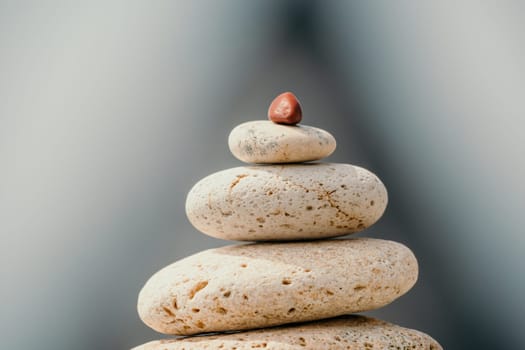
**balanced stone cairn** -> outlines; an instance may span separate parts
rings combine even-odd
[[[327,239],[363,230],[375,223],[382,215],[387,205],[387,191],[377,176],[365,169],[347,164],[323,163],[303,163],[325,158],[335,150],[336,142],[332,135],[321,129],[299,124],[302,117],[300,105],[292,93],[283,93],[273,101],[269,110],[269,120],[247,122],[234,128],[229,137],[229,147],[234,156],[244,162],[259,164],[220,171],[201,180],[189,192],[186,202],[186,213],[192,224],[203,233],[220,239],[264,242],[229,246],[203,251],[169,265],[152,276],[140,292],[137,310],[143,322],[158,332],[174,335],[216,334],[155,341],[139,346],[135,350],[230,349],[443,349],[434,339],[423,333],[371,318],[349,314],[383,307],[407,292],[416,283],[418,272],[417,260],[410,249],[397,242],[368,238]]]

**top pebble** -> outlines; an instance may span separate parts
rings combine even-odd
[[[302,119],[302,111],[299,102],[294,94],[290,92],[285,92],[276,97],[272,102],[269,108],[268,113],[268,118],[273,122],[281,124],[292,125],[298,124]]]

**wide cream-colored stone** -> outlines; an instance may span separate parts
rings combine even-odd
[[[188,257],[164,268],[151,277],[141,291],[138,300],[138,312],[145,324],[162,333],[184,335],[208,332],[252,329],[296,322],[315,320],[379,308],[391,302],[409,290],[416,281],[418,273],[417,261],[412,252],[402,244],[390,241],[367,238],[356,238],[283,243],[262,243],[228,246],[204,251]]]
[[[333,237],[363,230],[377,221],[383,213],[387,204],[387,192],[381,181],[372,173],[365,169],[347,164],[323,163],[306,164],[254,166],[232,168],[215,173],[199,181],[189,192],[186,202],[186,212],[189,219],[196,228],[204,233],[217,238],[232,240],[289,240]]]
[[[135,348],[132,350],[209,350],[213,349],[232,350],[251,350],[255,349],[278,350],[321,350],[399,349],[422,350],[442,350],[441,346],[430,336],[419,331],[402,327],[379,320],[362,316],[352,315],[320,321],[237,333],[192,337],[154,341]]]
[[[317,160],[327,157],[335,150],[336,146],[335,138],[328,132],[318,128],[304,125],[289,125],[277,124],[267,120],[260,120],[256,121],[252,121],[241,124],[234,128],[229,135],[228,144],[233,155],[240,160],[249,163],[286,163],[303,162]]]

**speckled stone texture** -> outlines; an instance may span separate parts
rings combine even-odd
[[[237,167],[215,173],[199,181],[189,192],[186,202],[186,213],[190,221],[197,229],[206,234],[220,239],[253,241],[260,240],[286,240],[323,238],[339,236],[360,231],[374,224],[382,215],[386,207],[388,199],[387,192],[382,182],[372,173],[365,169],[347,164],[326,163],[300,164],[302,165]]]
[[[296,125],[292,126],[288,125],[276,124],[270,121],[261,120],[243,123],[233,129],[229,136],[228,142],[230,150],[235,157],[244,162],[251,163],[286,163],[303,162],[317,160],[324,158],[333,153],[336,147],[336,139],[329,133],[321,129],[304,125]]]
[[[320,321],[231,334],[213,335],[166,340],[154,341],[135,348],[134,350],[208,350],[212,349],[233,350],[251,350],[256,349],[279,350],[291,350],[295,349],[308,350],[344,350],[383,349],[442,350],[441,346],[432,338],[426,334],[419,331],[406,328],[372,318],[351,315]]]
[[[411,251],[402,244],[385,240],[366,238],[356,238],[303,242],[275,243],[261,243],[230,246],[207,250],[188,257],[164,268],[151,277],[139,294],[138,312],[145,324],[158,331],[167,334],[188,335],[206,332],[252,329],[296,322],[315,320],[379,308],[391,302],[409,290],[417,280],[418,268],[416,259]]]

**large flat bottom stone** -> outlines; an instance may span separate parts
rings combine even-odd
[[[148,343],[135,348],[133,350],[202,350],[206,349],[237,350],[259,349],[274,350],[291,350],[295,349],[310,350],[318,349],[334,350],[381,349],[442,350],[441,346],[433,338],[426,334],[416,330],[405,328],[379,320],[362,316],[351,315],[337,318],[319,321],[230,334],[223,334],[154,341]]]

